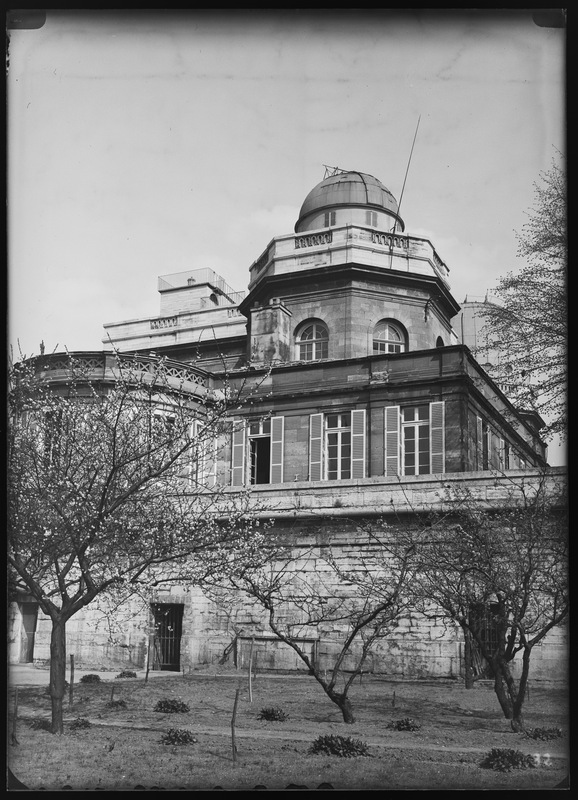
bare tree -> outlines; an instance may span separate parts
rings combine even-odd
[[[376,643],[389,635],[408,606],[408,590],[411,574],[411,554],[384,538],[371,533],[365,536],[365,547],[354,548],[355,556],[344,555],[335,547],[301,548],[295,545],[289,546],[275,543],[274,534],[269,533],[269,547],[259,551],[260,559],[230,573],[227,579],[218,585],[213,581],[205,582],[205,590],[210,597],[229,608],[239,605],[239,594],[264,613],[263,622],[279,641],[292,648],[330,700],[338,706],[346,724],[355,722],[349,691],[354,681],[361,673],[368,657]],[[322,660],[304,644],[319,639],[333,651]],[[386,550],[390,555],[386,561],[382,557]]]
[[[493,364],[492,373],[501,384],[508,386],[517,405],[540,412],[548,422],[543,434],[548,438],[556,433],[565,439],[567,423],[567,281],[567,204],[566,177],[561,165],[554,161],[550,170],[541,174],[539,182],[535,183],[535,204],[528,214],[528,220],[518,235],[518,256],[527,262],[520,270],[502,277],[492,292],[498,302],[486,303],[484,310],[486,322],[483,331],[486,341],[485,347],[499,355]]]
[[[489,509],[465,486],[446,490],[442,511],[416,514],[412,523],[399,531],[398,540],[414,550],[414,587],[417,609],[427,616],[442,616],[460,627],[486,661],[493,676],[495,692],[504,715],[516,732],[524,729],[523,708],[530,671],[532,649],[555,627],[564,625],[568,616],[567,543],[566,504],[562,486],[553,487],[545,474],[539,480],[513,483],[498,510]]]
[[[173,365],[162,359],[98,355],[86,368],[89,359],[42,357],[25,360],[11,368],[9,391],[8,480],[8,563],[12,588],[33,596],[52,623],[50,650],[50,687],[53,733],[62,733],[66,659],[66,625],[72,616],[109,590],[117,603],[135,592],[152,591],[159,583],[193,581],[208,572],[214,575],[227,567],[233,557],[241,558],[259,545],[260,529],[254,522],[247,494],[226,492],[214,477],[215,442],[228,428],[227,412],[240,401],[230,390],[216,392],[203,385],[194,369]]]

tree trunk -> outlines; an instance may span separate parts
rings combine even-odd
[[[353,712],[353,708],[350,700],[346,694],[325,689],[328,696],[339,708],[343,716],[343,719],[346,724],[352,724],[356,721]]]
[[[517,691],[513,701],[513,712],[511,724],[512,728],[515,732],[520,732],[525,731],[522,710],[526,695],[530,665],[530,658],[532,646],[527,644],[524,648],[522,660],[522,670],[520,678],[518,682]]]
[[[512,720],[513,716],[513,706],[502,671],[503,665],[492,663],[492,668],[494,672],[494,690],[506,719]]]
[[[511,729],[515,732],[521,732],[525,730],[522,710],[525,696],[529,666],[529,652],[524,654],[521,679],[517,682],[513,676],[508,662],[493,658],[491,664],[494,675],[494,689],[503,712],[506,719],[510,720]]]
[[[66,632],[65,621],[59,618],[52,618],[52,626],[50,648],[50,681],[49,685],[52,708],[52,733],[62,734],[64,730],[63,719],[63,700],[65,693],[66,651]]]
[[[355,721],[351,702],[348,697],[344,697],[338,704],[343,716],[343,719],[346,724],[353,724]]]
[[[524,732],[525,729],[523,716],[521,711],[512,717],[510,722],[512,730],[517,733]]]
[[[338,706],[342,713],[344,722],[348,724],[354,723],[355,719],[353,714],[352,705],[347,695],[348,686],[343,692],[338,692],[334,690],[335,679],[328,681],[327,676],[322,674],[316,663],[312,665],[308,660],[303,659],[310,668],[312,675],[322,688],[329,699]]]

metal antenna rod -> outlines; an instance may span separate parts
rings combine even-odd
[[[409,157],[403,184],[399,202],[398,207],[398,214],[399,214],[403,197],[406,182],[408,174],[412,156],[415,143],[421,118],[421,115],[419,116]]]

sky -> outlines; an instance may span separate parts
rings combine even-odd
[[[534,183],[565,150],[565,29],[535,25],[531,10],[334,10],[227,11],[48,11],[40,28],[10,30],[7,82],[8,130],[8,340],[18,354],[37,355],[41,341],[47,350],[102,350],[103,324],[159,314],[158,276],[194,269],[212,268],[236,291],[247,289],[250,267],[274,236],[291,234],[305,195],[324,178],[325,165],[370,173],[397,197],[407,234],[428,237],[449,268],[452,293],[457,301],[485,296],[504,274],[520,269],[515,232],[520,232],[534,200]]]

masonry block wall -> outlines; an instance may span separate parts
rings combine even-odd
[[[177,587],[158,594],[155,598],[158,602],[182,605],[183,613],[179,669],[186,672],[222,663],[232,668],[247,669],[251,646],[253,667],[258,670],[308,670],[291,648],[275,639],[268,627],[263,610],[244,596],[228,597],[225,602],[216,603],[208,599],[195,587]],[[376,644],[365,663],[364,671],[402,679],[439,678],[462,678],[464,673],[463,642],[460,631],[444,625],[441,619],[429,619],[417,614],[405,614],[384,638]],[[109,628],[101,614],[90,606],[70,620],[67,626],[67,656],[74,655],[76,668],[100,670],[146,669],[152,628],[152,616],[149,607],[135,602],[128,605],[122,619],[117,615],[114,628]],[[333,526],[328,545],[327,530],[319,534],[313,554],[310,550],[312,531],[307,525],[308,546],[305,551],[302,540],[305,528],[295,535],[295,556],[302,552],[303,558],[294,563],[299,579],[313,586],[321,582],[325,590],[343,591],[324,559],[324,552],[343,550],[337,559],[346,567],[355,566],[356,556],[367,543],[367,537],[352,529],[351,522]],[[315,627],[303,625],[298,633],[299,644],[321,670],[332,668],[347,632],[347,624],[328,622]],[[567,635],[565,630],[555,629],[532,653],[531,681],[564,682],[567,678]],[[50,619],[39,613],[34,660],[39,665],[49,665]],[[344,670],[355,668],[358,643],[344,662]],[[293,611],[295,624],[299,621],[298,615]]]

